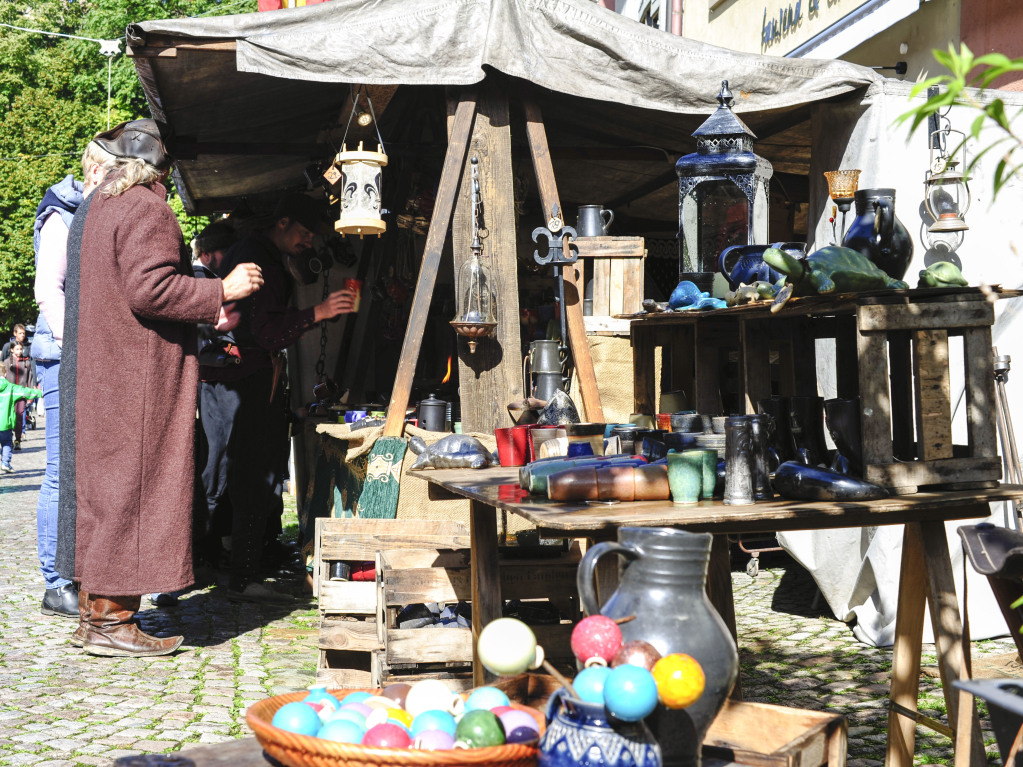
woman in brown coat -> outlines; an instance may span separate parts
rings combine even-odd
[[[142,594],[180,590],[193,582],[190,548],[195,409],[197,388],[196,323],[211,323],[228,330],[238,319],[223,306],[253,293],[263,282],[257,266],[244,264],[222,281],[194,279],[177,220],[165,200],[164,177],[170,161],[154,120],[139,120],[100,134],[94,140],[119,160],[74,220],[69,239],[69,268],[73,258],[78,264],[76,365],[69,373],[74,376],[75,577],[81,584],[80,611],[83,619],[75,636],[92,655],[145,656],[171,653],[183,642],[182,636],[161,639],[144,634],[132,620]]]

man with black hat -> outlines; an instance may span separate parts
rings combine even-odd
[[[241,304],[242,320],[234,333],[242,360],[240,364],[201,368],[200,411],[209,451],[203,478],[210,518],[216,518],[226,504],[232,508],[229,597],[243,601],[289,603],[294,598],[264,582],[260,574],[260,562],[267,531],[275,513],[279,518],[287,436],[287,410],[283,382],[283,350],[319,322],[354,311],[356,297],[350,289],[337,290],[316,306],[298,310],[291,305],[292,291],[289,263],[311,247],[316,235],[331,231],[324,205],[303,194],[288,193],[278,201],[270,226],[241,240],[228,251],[223,268],[245,260],[260,265],[264,279],[263,289]]]
[[[192,584],[191,513],[197,368],[195,326],[203,321],[228,330],[239,320],[231,305],[258,290],[263,282],[258,266],[242,263],[222,280],[195,280],[176,217],[166,202],[163,184],[171,160],[155,120],[136,120],[97,135],[93,140],[116,159],[100,186],[78,207],[68,237],[64,335],[60,373],[61,422],[60,503],[57,564],[63,577],[80,581],[80,624],[71,641],[92,655],[144,657],[168,654],[179,647],[184,637],[161,638],[144,633],[134,619],[142,594],[174,591]],[[109,338],[117,338],[118,364],[111,368]]]

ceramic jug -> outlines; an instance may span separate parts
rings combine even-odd
[[[578,767],[583,764],[592,767],[662,767],[660,749],[643,721],[634,723],[612,722],[602,704],[584,702],[569,696],[563,687],[550,697],[546,710],[547,726],[539,744],[538,767]]]
[[[860,252],[892,278],[901,280],[908,269],[913,253],[913,242],[907,230],[895,215],[895,189],[890,188],[858,189],[854,196],[856,217],[842,240],[843,246]]]
[[[599,613],[614,619],[636,616],[620,625],[624,640],[646,640],[663,655],[679,652],[691,655],[701,664],[706,678],[705,692],[695,703],[685,709],[671,710],[660,705],[646,720],[661,747],[664,765],[699,767],[701,746],[708,728],[723,704],[736,679],[738,668],[736,646],[726,626],[711,604],[706,593],[706,579],[712,536],[706,533],[697,534],[671,528],[622,527],[618,531],[618,542],[600,542],[587,551],[578,567],[577,584],[582,604],[587,615]],[[618,588],[601,608],[595,592],[594,572],[598,559],[606,554],[616,554],[626,560]]]
[[[448,405],[446,401],[438,399],[432,392],[428,397],[418,403],[417,414],[419,427],[427,431],[440,432],[446,431],[446,422]]]

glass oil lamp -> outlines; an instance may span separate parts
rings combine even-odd
[[[847,169],[824,172],[829,187],[829,195],[842,215],[842,237],[845,233],[846,216],[854,201],[854,195],[858,188],[858,180],[861,170],[857,169]]]
[[[961,165],[966,166],[965,134],[945,127],[931,133],[931,155],[930,168],[925,175],[925,205],[934,222],[927,228],[931,233],[960,232],[970,229],[963,217],[970,207],[971,199],[966,174],[957,168]],[[950,155],[946,153],[947,141],[952,133],[959,137],[958,147]],[[956,157],[957,150],[962,152],[961,158]]]

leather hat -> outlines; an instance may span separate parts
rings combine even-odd
[[[96,135],[93,140],[106,151],[117,157],[129,157],[141,159],[147,163],[161,169],[168,168],[172,160],[162,137],[160,127],[156,120],[149,118],[125,122]]]
[[[296,192],[288,192],[280,198],[274,210],[273,217],[274,221],[284,218],[288,218],[301,224],[315,234],[327,235],[333,231],[330,219],[330,211],[324,200],[316,199],[304,194]]]

